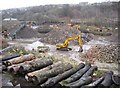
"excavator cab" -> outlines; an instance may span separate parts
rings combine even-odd
[[[82,46],[83,43],[82,42],[81,36],[79,35],[77,36],[73,36],[66,39],[63,44],[56,44],[57,50],[66,51],[73,50],[70,48],[68,48],[68,43],[69,41],[77,39],[78,41],[78,43],[80,47],[79,52],[82,52],[83,51]]]

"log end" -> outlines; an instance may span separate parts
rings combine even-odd
[[[13,73],[14,71],[14,69],[13,68],[9,68],[8,71],[8,72]]]
[[[40,84],[39,83],[39,81],[36,76],[34,76],[31,78],[31,82],[36,85]]]
[[[13,65],[8,61],[6,61],[5,65],[8,66]]]
[[[23,66],[20,66],[20,67],[18,71],[20,74],[25,74],[25,71]]]
[[[35,76],[33,76],[32,79],[33,84],[38,85],[38,84],[42,84],[48,80],[48,78],[46,77],[38,78]]]

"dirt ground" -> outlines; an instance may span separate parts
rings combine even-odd
[[[74,62],[77,63],[82,63],[80,62],[86,63],[81,56],[87,52],[91,47],[91,46],[95,46],[99,44],[100,45],[109,45],[110,42],[106,41],[101,41],[100,39],[102,38],[95,40],[91,40],[91,41],[83,45],[83,49],[84,51],[82,53],[78,52],[79,48],[79,46],[77,45],[73,46],[73,45],[68,46],[72,48],[72,51],[58,51],[56,50],[56,46],[54,45],[48,44],[44,44],[50,47],[50,50],[48,52],[44,53],[44,55],[48,55],[53,56],[59,60],[66,61],[70,62],[70,61],[74,63]],[[34,87],[38,87],[40,86],[36,86],[31,83],[27,82],[23,77],[12,76],[11,74],[4,72],[6,73],[3,73],[0,75],[0,79],[2,84],[0,84],[0,86],[1,86],[7,83],[14,83],[12,84],[17,85],[17,83],[19,88],[19,85],[23,87],[20,88],[26,88],[26,86],[28,86],[32,88]],[[109,63],[101,62],[96,60],[95,62],[94,60],[94,63],[89,61],[89,63],[91,63],[99,68],[98,69],[98,70],[107,71],[113,71],[115,75],[116,74],[119,74],[118,69],[118,64],[114,63]],[[13,41],[9,41],[9,44],[17,46],[21,46],[26,47],[28,43],[29,44],[30,44],[40,39],[38,38],[35,38],[31,39],[17,39]],[[58,85],[60,84],[57,85],[53,88],[60,88],[62,87]]]
[[[111,47],[116,45],[116,42],[112,42],[112,45],[110,46],[111,42],[110,41],[106,41],[105,38],[101,37],[99,37],[97,38],[92,40],[88,42],[83,45],[83,49],[84,51],[82,53],[78,52],[79,48],[79,46],[77,45],[70,45],[69,47],[73,49],[70,51],[60,51],[56,50],[56,46],[54,45],[49,44],[45,43],[44,44],[50,48],[48,52],[46,52],[47,54],[52,56],[53,55],[58,58],[60,59],[63,58],[69,58],[73,60],[74,60],[79,63],[84,62],[84,63],[87,62],[94,64],[96,64],[98,67],[103,68],[107,70],[109,70],[107,69],[115,71],[116,74],[118,74],[117,69],[118,71],[118,63],[117,65],[115,61],[114,63],[115,60],[112,61],[114,62],[109,63],[109,61],[105,61],[105,60],[104,58],[101,63],[101,60],[97,60],[100,58],[95,59],[95,58],[91,56],[92,59],[85,59],[84,56],[85,55],[87,54],[88,55],[87,53],[92,53],[94,55],[94,53],[96,54],[95,55],[98,55],[95,52],[96,52],[100,51],[99,52],[98,54],[102,53],[101,54],[101,55],[103,54],[107,54],[104,52],[109,52],[109,50],[106,51],[102,49],[103,50],[99,50],[95,49],[97,50],[94,52],[94,51],[90,51],[91,46],[92,47],[101,46],[104,48],[106,48],[106,46],[109,46]],[[31,39],[17,39],[13,41],[9,41],[10,44],[13,45],[26,47],[28,43],[29,44],[30,44],[40,39],[38,38],[33,38]],[[107,56],[103,56],[107,58],[110,55],[105,55]],[[117,54],[117,51],[114,53]],[[111,52],[115,52],[113,51],[115,50],[111,51]],[[107,64],[106,66],[106,62],[108,62]],[[111,64],[113,64],[112,66],[111,68]],[[99,56],[97,56],[95,56],[97,57]],[[90,55],[89,56],[90,58]],[[102,64],[104,65],[101,65]]]
[[[110,71],[110,70],[114,72],[114,74],[119,74],[118,71],[118,65],[117,63],[113,61],[112,63],[107,63],[103,57],[104,60],[102,62],[99,60],[94,58],[94,55],[98,55],[97,54],[98,51],[100,52],[98,54],[102,53],[103,54],[107,54],[101,52],[106,52],[106,50],[103,49],[106,48],[107,48],[106,46],[112,45],[110,47],[112,47],[117,44],[119,43],[116,41],[117,35],[116,36],[112,35],[113,36],[106,37],[96,36],[88,42],[86,43],[84,43],[83,48],[83,52],[78,52],[79,48],[79,46],[77,45],[70,44],[69,47],[73,49],[70,51],[60,51],[56,50],[56,48],[55,44],[57,43],[61,43],[62,42],[58,42],[61,40],[53,42],[52,41],[54,40],[58,40],[57,39],[55,39],[56,37],[53,39],[50,40],[50,41],[46,40],[44,41],[48,41],[43,43],[50,48],[48,52],[44,53],[44,55],[48,55],[53,56],[58,59],[63,59],[67,61],[73,60],[74,61],[77,63],[81,63],[81,62],[85,63],[87,62],[92,63],[92,64],[97,66],[100,69],[98,70]],[[23,39],[21,39],[9,40],[8,42],[10,45],[26,47],[27,45],[37,41],[41,40],[41,38],[31,38],[27,39],[27,37]],[[18,78],[16,79],[10,76],[12,75],[5,73],[3,73],[3,78],[2,78],[5,82],[11,80],[12,78],[14,82],[20,82],[20,80],[24,82],[26,81],[21,78]],[[90,58],[91,57],[92,57],[91,59],[86,58],[82,57],[85,55],[88,54]],[[96,50],[94,52],[92,48],[92,52],[91,49],[90,51],[91,47],[97,47],[95,46],[100,46],[94,49]],[[53,37],[54,37],[54,35],[49,35],[50,36],[49,39]],[[111,48],[110,50],[114,50],[112,51],[111,52],[115,51],[114,48]],[[108,47],[107,52],[109,52],[109,49],[110,48]],[[115,55],[116,54],[118,54],[116,50]],[[58,37],[58,39],[61,39],[59,37],[59,36]],[[53,33],[56,35],[57,37],[57,34]],[[47,33],[46,36],[48,36],[48,35]],[[100,49],[102,48],[102,50],[99,50]],[[90,55],[93,55],[93,57],[91,56]],[[22,84],[24,84],[23,82]],[[49,42],[51,43],[48,43]]]

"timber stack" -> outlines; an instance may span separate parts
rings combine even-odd
[[[54,62],[54,61],[51,57],[37,58],[36,58],[34,54],[27,54],[22,56],[14,57],[10,59],[3,61],[4,65],[4,67],[5,68],[1,69],[9,72],[15,75],[18,74],[25,77],[26,81],[27,83],[27,81],[43,88],[54,88],[55,85],[60,84],[64,87],[67,88],[102,88],[100,87],[110,88],[113,84],[119,87],[120,85],[120,79],[119,75],[115,75],[112,71],[109,71],[102,75],[98,78],[93,76],[94,72],[98,70],[97,66],[91,65],[93,64],[85,63],[80,63],[80,64],[76,66],[72,66],[70,63],[66,63],[61,61]]]
[[[29,54],[25,55],[11,59],[3,62],[6,66],[9,66],[13,64],[17,64],[21,63],[25,61],[29,61],[35,59],[35,56],[32,54]]]

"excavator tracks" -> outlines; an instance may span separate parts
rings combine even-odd
[[[71,51],[73,49],[71,48],[56,48],[56,50],[65,51]]]

